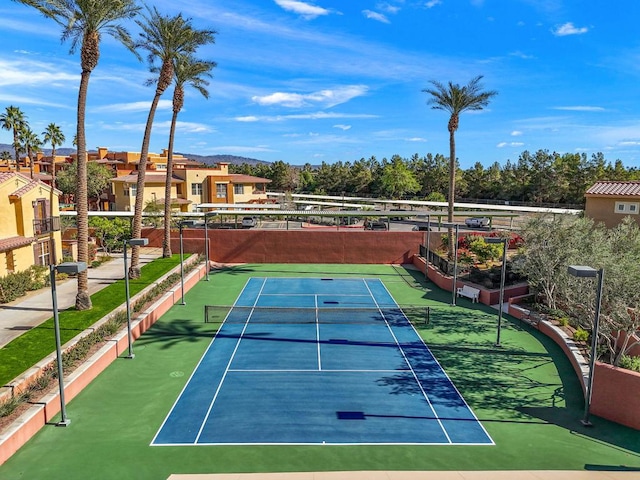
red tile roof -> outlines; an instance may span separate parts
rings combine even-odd
[[[167,177],[166,173],[149,173],[147,172],[144,179],[146,184],[151,183],[165,183]],[[117,177],[110,179],[111,182],[120,183],[136,183],[138,178],[137,171],[135,174],[131,174]],[[173,184],[179,183],[183,182],[183,180],[173,175],[171,182]]]
[[[586,195],[600,195],[623,196],[640,196],[640,181],[598,181],[586,191]]]
[[[270,183],[271,180],[264,178],[247,175],[241,174],[231,174],[229,175],[231,183]]]
[[[18,248],[28,245],[32,243],[37,239],[33,238],[35,237],[29,238],[21,236],[12,237],[0,240],[0,252],[4,252]]]
[[[39,181],[29,179],[29,183],[28,183],[11,193],[10,192],[10,197],[15,198],[19,198],[41,184]]]

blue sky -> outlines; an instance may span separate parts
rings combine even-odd
[[[462,168],[517,160],[522,151],[603,152],[607,161],[622,160],[625,166],[640,166],[640,37],[637,24],[640,13],[638,0],[603,1],[531,0],[206,0],[156,0],[149,3],[168,15],[183,12],[197,27],[217,30],[216,43],[200,50],[201,57],[217,62],[207,101],[195,91],[188,91],[178,128],[175,151],[205,155],[230,154],[299,165],[401,155],[448,153],[447,112],[431,109],[422,90],[430,87],[429,80],[464,84],[481,74],[485,88],[499,92],[485,111],[463,113],[457,135],[458,155]],[[69,55],[70,43],[61,43],[58,25],[19,3],[6,0],[0,4],[0,26],[4,34],[0,48],[0,110],[12,104],[21,108],[35,133],[42,132],[50,121],[62,126],[69,148],[75,132],[75,114],[80,71],[78,54]],[[143,85],[150,76],[147,66],[108,36],[102,36],[100,63],[90,78],[87,115],[87,145],[91,150],[102,145],[114,151],[139,151],[153,88]],[[156,115],[150,150],[158,152],[167,147],[172,91],[166,92]],[[0,143],[11,143],[11,135],[2,129]],[[137,27],[132,23],[129,31],[137,38]]]

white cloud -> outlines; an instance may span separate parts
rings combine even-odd
[[[521,131],[515,130],[511,132],[511,136],[520,136],[524,133]]]
[[[501,142],[496,145],[498,147],[496,148],[513,147],[520,147],[524,146],[524,143],[522,142]]]
[[[366,18],[378,21],[384,23],[390,23],[390,22],[387,17],[383,14],[369,10],[363,10],[362,12]]]
[[[145,123],[127,123],[119,121],[120,122],[110,123],[102,122],[99,127],[104,130],[115,131],[138,132],[144,132],[146,125]],[[207,125],[193,122],[184,122],[178,121],[176,124],[176,131],[183,133],[211,133],[216,131],[213,129]],[[171,121],[154,122],[154,131],[159,131],[163,133],[167,133],[170,131]]]
[[[266,146],[262,145],[252,146],[248,146],[231,145],[227,146],[220,146],[212,147],[208,150],[216,152],[242,153],[252,153],[269,152],[273,152],[274,150]]]
[[[332,107],[347,102],[356,97],[364,95],[368,91],[368,87],[361,85],[352,85],[333,89],[327,89],[306,94],[277,92],[263,96],[253,96],[252,101],[262,106],[272,106],[277,105],[296,108],[318,104],[327,107]]]
[[[378,118],[378,115],[366,114],[349,114],[333,112],[316,112],[314,113],[283,115],[269,116],[249,116],[235,117],[234,120],[241,122],[279,122],[293,119],[294,120],[311,120],[356,118],[359,119],[365,119]]]
[[[606,110],[602,107],[592,106],[561,106],[557,107],[552,107],[556,110],[571,111],[596,112],[604,111]]]
[[[536,58],[532,55],[529,55],[524,53],[520,51],[515,51],[510,53],[509,54],[509,55],[515,57],[523,59],[531,59]]]
[[[442,4],[442,1],[440,0],[430,0],[425,3],[425,7],[429,9]]]
[[[50,107],[58,109],[76,110],[76,106],[63,103],[56,103],[43,100],[35,97],[31,98],[23,96],[17,95],[10,95],[0,94],[0,102],[10,105],[21,105],[25,104],[32,105],[36,105],[42,107]]]
[[[293,0],[274,0],[276,4],[285,10],[301,15],[304,19],[312,19],[323,15],[327,15],[330,13],[327,9],[310,4],[305,2]]]
[[[379,10],[384,11],[391,14],[396,14],[399,10],[400,12],[400,7],[395,5],[392,5],[388,3],[379,3],[376,8]]]
[[[350,129],[351,129],[351,125],[337,124],[332,127],[336,128],[344,130],[342,131],[346,131]]]
[[[404,139],[409,142],[424,142],[428,141],[424,138],[420,137],[413,137],[409,138]]]
[[[557,36],[566,36],[570,35],[583,34],[588,32],[588,27],[575,27],[572,22],[568,22],[564,24],[559,26],[554,30],[552,30],[552,33]]]
[[[149,111],[151,105],[151,101],[141,101],[135,102],[105,105],[99,107],[95,107],[90,110],[93,112],[108,112],[112,113],[133,112],[142,112]],[[159,100],[157,107],[158,110],[163,110],[172,109],[172,100]]]
[[[30,60],[26,61],[12,61],[0,59],[0,71],[3,73],[0,76],[0,86],[20,86],[35,85],[50,86],[54,83],[58,82],[71,83],[73,86],[79,84],[79,75],[72,73],[67,73],[64,68],[60,68],[60,65]]]

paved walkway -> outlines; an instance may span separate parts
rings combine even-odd
[[[53,316],[52,305],[52,296],[50,286],[46,288],[30,292],[8,304],[0,304],[0,348],[25,332],[47,320]],[[91,295],[114,282],[124,278],[124,267],[122,254],[112,254],[112,260],[104,263],[98,267],[88,269],[88,288]],[[58,307],[60,311],[75,305],[75,299],[77,291],[77,283],[75,279],[69,279],[62,281],[56,282],[56,288]],[[140,257],[140,264],[144,265],[161,256],[161,249],[153,248],[143,248]]]

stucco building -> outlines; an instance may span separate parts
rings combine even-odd
[[[599,181],[589,188],[585,194],[586,201],[585,210],[585,216],[591,218],[597,223],[604,223],[606,227],[611,228],[619,224],[623,218],[629,216],[634,219],[636,223],[640,223],[640,181]]]
[[[187,165],[176,165],[171,181],[171,201],[173,209],[185,212],[195,211],[195,206],[202,203],[257,203],[267,201],[266,184],[270,183],[269,179],[240,174],[229,174],[227,163],[219,163],[216,168]],[[134,211],[137,184],[137,170],[112,179],[113,209],[117,211]],[[160,170],[147,171],[145,175],[144,205],[151,201],[164,205],[166,173]]]
[[[2,172],[0,176],[0,242],[0,277],[12,272],[24,271],[32,265],[47,265],[60,262],[62,258],[62,252],[59,211],[59,191],[40,181],[16,172]]]

